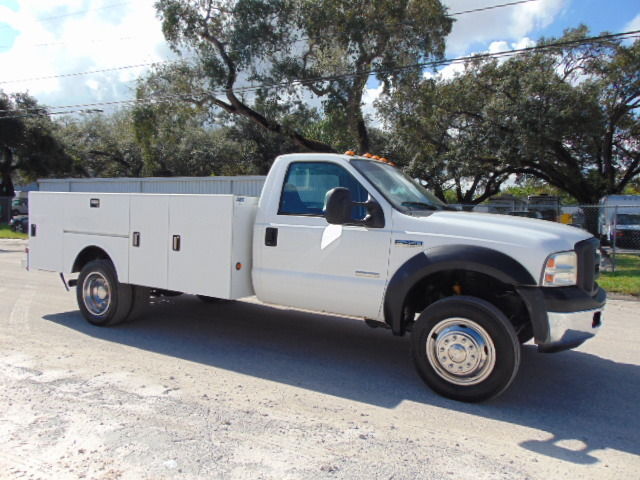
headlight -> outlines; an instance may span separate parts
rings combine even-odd
[[[542,277],[542,286],[564,286],[575,285],[577,282],[577,256],[575,252],[571,251],[567,252],[560,252],[549,256],[545,264]]]

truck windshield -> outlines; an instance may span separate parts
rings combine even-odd
[[[400,170],[384,163],[374,161],[354,159],[350,162],[398,211],[413,215],[427,215],[434,211],[448,209],[448,207],[436,197],[421,186],[417,184]]]
[[[640,215],[636,214],[618,214],[616,219],[618,225],[640,225]]]

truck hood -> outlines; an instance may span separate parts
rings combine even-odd
[[[503,215],[468,212],[438,211],[427,217],[411,217],[410,223],[419,229],[423,227],[423,232],[431,235],[447,237],[452,240],[456,240],[462,243],[471,243],[497,249],[513,247],[542,249],[549,253],[560,251],[572,250],[577,242],[590,238],[591,234],[583,230],[563,224],[542,220]]]
[[[549,221],[501,215],[470,212],[438,211],[426,216],[411,216],[394,211],[393,224],[393,246],[397,242],[403,245],[413,245],[407,242],[416,242],[415,247],[422,248],[428,257],[430,250],[441,246],[464,245],[488,248],[505,254],[516,260],[528,270],[534,279],[539,278],[544,264],[551,253],[574,250],[576,243],[592,237],[588,232],[577,228]],[[405,252],[396,259],[400,263],[415,254],[412,249],[403,248]]]

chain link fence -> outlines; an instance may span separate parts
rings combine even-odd
[[[564,206],[557,203],[551,202],[528,205],[524,202],[513,202],[502,199],[494,204],[469,205],[453,204],[449,206],[458,210],[500,214],[554,221],[585,230],[600,239],[603,262],[602,267],[604,271],[615,271],[616,265],[616,256],[620,254],[640,255],[640,196],[637,204],[623,203],[616,205],[586,205]]]

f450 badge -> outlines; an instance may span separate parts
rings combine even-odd
[[[420,247],[424,246],[422,241],[414,240],[408,240],[398,239],[396,240],[395,241],[395,245],[399,247],[407,247],[411,248]]]

